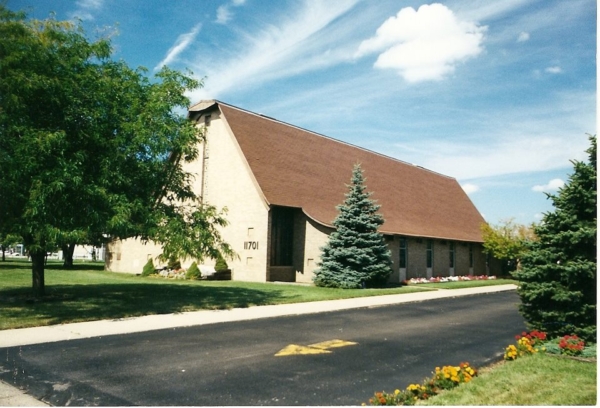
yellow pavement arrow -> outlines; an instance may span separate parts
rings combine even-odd
[[[312,354],[316,354],[331,353],[330,351],[322,349],[303,346],[292,344],[290,344],[283,349],[274,355],[276,356],[299,355]]]
[[[359,344],[358,343],[347,341],[335,339],[306,346],[291,344],[287,346],[274,355],[277,356],[302,355],[313,354],[317,354],[332,353],[327,349],[334,348],[342,347]]]
[[[307,346],[310,347],[321,349],[326,349],[343,347],[357,344],[359,343],[336,339],[332,340],[318,343]]]

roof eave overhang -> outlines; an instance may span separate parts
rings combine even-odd
[[[410,233],[405,233],[397,231],[393,231],[379,230],[380,233],[384,235],[401,236],[415,238],[433,239],[442,240],[462,242],[475,243],[483,243],[483,240],[477,239],[470,239],[466,238],[445,236],[437,235],[427,235],[425,234],[421,235]],[[316,223],[320,225],[328,228],[335,229],[332,223],[326,223],[310,215],[304,208],[300,208],[305,215],[310,219]]]

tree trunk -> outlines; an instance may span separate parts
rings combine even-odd
[[[5,262],[6,258],[5,260],[5,252],[6,248],[2,245],[1,247],[0,245],[2,252],[2,262]]]
[[[74,251],[76,244],[72,243],[74,244],[67,244],[62,246],[63,254],[63,261],[64,259],[63,267],[66,268],[72,268],[73,266],[73,257]]]
[[[44,272],[44,266],[46,255],[45,251],[38,251],[30,254],[32,261],[32,280],[33,294],[35,299],[43,297],[45,293]]]

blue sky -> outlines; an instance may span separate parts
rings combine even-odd
[[[439,2],[384,0],[228,0],[218,1],[102,0],[56,1],[8,0],[9,9],[28,9],[30,17],[46,18],[52,10],[60,20],[80,18],[90,37],[112,34],[115,58],[123,59],[131,66],[145,66],[151,74],[163,65],[182,70],[187,68],[204,81],[204,88],[190,95],[191,102],[213,98],[457,178],[485,218],[493,224],[509,218],[524,224],[539,221],[542,213],[553,209],[544,192],[555,193],[572,171],[571,159],[584,160],[589,143],[587,134],[596,134],[596,64],[597,4],[595,0],[451,0]]]

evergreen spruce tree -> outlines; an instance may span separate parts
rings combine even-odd
[[[528,252],[523,256],[521,269],[512,274],[520,281],[519,292],[522,302],[520,310],[531,328],[545,331],[552,337],[568,334],[576,334],[588,341],[596,342],[597,262],[597,191],[596,136],[590,137],[589,163],[573,161],[574,171],[567,183],[556,195],[549,195],[556,210],[545,214],[542,222],[535,229],[538,240],[532,243]]]
[[[322,248],[321,261],[313,279],[317,286],[347,288],[375,287],[384,285],[391,272],[391,260],[390,253],[383,236],[377,229],[384,223],[383,217],[377,212],[381,206],[375,204],[370,198],[371,194],[367,192],[361,167],[357,164],[354,168],[351,183],[344,203],[337,207],[339,214],[333,223],[336,229],[329,237],[328,243]]]

